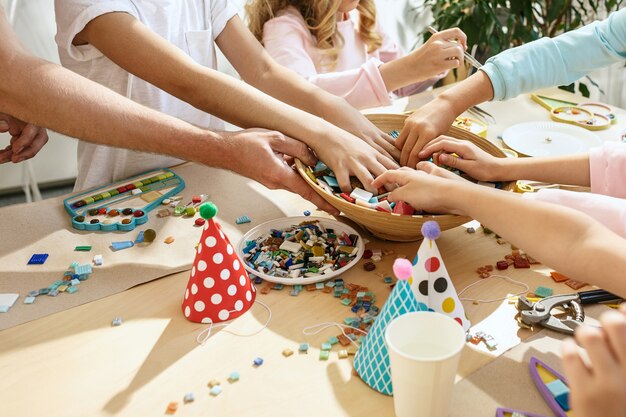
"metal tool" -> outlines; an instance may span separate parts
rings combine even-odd
[[[467,61],[473,66],[477,69],[480,69],[483,65],[478,61],[466,51],[464,51],[464,56]],[[427,29],[431,34],[435,34],[439,32],[433,27],[428,25]]]
[[[557,295],[545,298],[537,302],[530,301],[525,297],[519,297],[516,308],[520,311],[521,322],[526,325],[531,326],[537,324],[550,329],[561,332],[571,334],[579,326],[584,322],[585,315],[582,305],[589,304],[621,300],[621,298],[604,290],[598,289],[575,294],[561,295]],[[566,317],[557,317],[552,314],[555,308],[562,308]]]
[[[496,124],[495,118],[489,113],[482,109],[477,106],[472,106],[468,111],[475,117],[481,121],[487,124]],[[480,69],[483,65],[470,54],[466,51],[464,51],[464,56],[465,60],[471,64],[475,69]],[[431,34],[435,34],[439,32],[432,26],[428,26],[427,29]],[[471,72],[472,71],[468,72],[468,77]]]
[[[481,121],[486,124],[496,124],[496,120],[494,116],[493,116],[489,113],[481,108],[477,106],[472,106],[471,108],[467,109],[467,111],[480,121]]]

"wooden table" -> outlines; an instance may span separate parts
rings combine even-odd
[[[338,359],[335,347],[329,361],[318,360],[320,343],[340,332],[333,328],[314,336],[303,336],[302,329],[308,326],[329,321],[340,321],[353,313],[330,294],[303,291],[298,297],[290,297],[288,288],[258,297],[272,309],[272,319],[267,328],[251,338],[230,334],[253,331],[266,321],[267,312],[257,304],[251,311],[224,329],[215,331],[205,346],[197,345],[196,336],[205,327],[186,321],[181,312],[181,302],[189,272],[181,272],[131,289],[127,291],[21,325],[0,332],[0,416],[148,416],[163,415],[169,402],[179,401],[178,416],[393,416],[393,399],[377,393],[352,374],[352,359]],[[509,245],[499,245],[493,236],[466,233],[461,227],[443,233],[438,242],[444,261],[458,291],[477,279],[476,267],[496,262],[511,251]],[[515,312],[512,305],[505,302],[478,305],[463,303],[475,329],[484,329],[499,341],[499,349],[494,353],[469,344],[463,351],[458,377],[463,378],[495,359],[497,355],[529,336],[530,332],[518,328],[513,318]],[[525,120],[548,120],[548,113],[525,96],[505,103],[489,103],[482,106],[496,117],[499,125],[490,127],[489,138],[494,140],[506,126]],[[346,281],[369,287],[377,295],[377,304],[381,307],[390,290],[374,272],[365,272],[359,264],[343,276]],[[527,283],[531,289],[539,285],[553,286],[556,292],[571,292],[568,287],[554,285],[546,276],[550,270],[540,265],[530,270],[507,270],[509,276]],[[465,296],[499,297],[518,290],[509,284],[493,279],[468,292]],[[412,257],[417,249],[418,243],[390,243],[370,237],[368,248],[384,248]],[[417,106],[433,93],[427,93],[396,103],[395,110]],[[220,380],[224,391],[216,398],[208,394],[207,382],[213,379]],[[311,204],[293,196],[291,211],[311,209]],[[389,275],[394,256],[386,256],[376,270]],[[605,140],[615,140],[621,127],[598,133]],[[300,342],[310,342],[309,354],[298,354],[297,349]],[[232,371],[239,371],[242,379],[231,384],[226,379]],[[189,404],[182,404],[183,395],[192,391],[197,399]],[[120,327],[110,327],[111,318],[121,316],[125,321]],[[295,350],[295,355],[285,358],[281,353],[286,347]],[[254,368],[252,360],[261,356],[266,363]],[[23,208],[37,212],[39,202]],[[618,111],[619,122],[626,121],[624,112]],[[268,192],[263,197],[270,199],[279,192]],[[464,415],[463,410],[453,410],[452,415]],[[484,415],[494,415],[494,409],[486,409]],[[10,241],[10,236],[2,236],[3,241]]]

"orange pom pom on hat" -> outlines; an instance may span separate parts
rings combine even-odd
[[[217,207],[212,203],[205,203],[200,208],[200,215],[206,220],[193,265],[182,305],[182,310],[185,317],[191,321],[201,323],[217,323],[237,318],[246,312],[255,301],[256,291],[239,257],[218,223],[213,219],[217,212]]]

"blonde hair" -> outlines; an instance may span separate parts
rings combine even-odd
[[[332,70],[336,66],[339,49],[343,47],[343,38],[336,32],[337,22],[336,16],[341,0],[251,0],[245,5],[246,9],[249,29],[261,43],[263,39],[263,26],[269,20],[275,17],[278,12],[290,6],[295,7],[303,17],[310,32],[316,38],[318,50],[326,57],[322,65]],[[358,30],[360,37],[366,45],[368,53],[372,53],[382,46],[382,38],[376,29],[376,10],[374,0],[360,0],[357,10],[359,14],[359,26]]]

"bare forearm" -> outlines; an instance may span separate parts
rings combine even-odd
[[[365,121],[364,117],[344,99],[322,89],[309,82],[305,82],[300,75],[274,61],[269,54],[257,41],[251,34],[238,17],[233,17],[226,26],[216,41],[221,50],[238,71],[244,81],[270,96],[299,109],[319,117],[361,138],[379,134],[378,130],[372,125]],[[243,55],[240,51],[247,51]]]
[[[277,130],[311,145],[316,141],[322,141],[324,136],[333,132],[336,128],[315,115],[306,112],[317,113],[318,109],[302,95],[299,100],[290,99],[291,103],[284,103],[275,98],[267,95],[245,83],[227,75],[194,64],[189,74],[184,78],[188,84],[184,91],[174,90],[170,92],[200,109],[208,112],[243,128],[260,127]]]
[[[487,75],[483,71],[478,71],[465,80],[439,95],[436,100],[445,101],[456,117],[471,107],[492,99],[493,97],[493,87]]]
[[[259,60],[260,65],[254,65],[254,69],[248,73],[244,72],[242,75],[243,80],[247,83],[282,102],[323,118],[324,116],[324,108],[330,107],[332,102],[335,102],[336,97],[315,86],[314,84],[303,81],[302,77],[289,69],[273,62],[269,57],[265,56]],[[263,50],[262,55],[268,54]]]
[[[101,16],[89,23],[84,31],[76,38],[77,42],[90,43],[121,67],[197,108],[243,128],[258,127],[279,130],[310,145],[315,141],[322,141],[338,129],[314,116],[270,97],[241,81],[193,62],[189,57],[130,16],[119,12]]]
[[[524,179],[552,183],[556,183],[585,186],[589,186],[590,180],[589,158],[587,153],[562,157],[545,157],[508,159],[501,161],[493,172],[493,180],[504,181],[510,181],[520,179]],[[493,88],[489,78],[482,70],[478,72],[440,95],[434,100],[448,104],[444,108],[450,109],[456,117],[471,107],[493,98]]]
[[[162,154],[168,154],[187,160],[196,161],[219,167],[222,161],[212,152],[206,152],[210,145],[212,150],[221,147],[223,141],[218,134],[195,127],[180,120],[141,106],[101,86],[49,62],[31,56],[19,50],[10,60],[4,60],[1,65],[6,68],[0,80],[0,111],[37,125],[43,126],[67,135],[96,143]]]
[[[245,81],[262,91],[285,103],[317,116],[342,129],[362,138],[373,131],[379,134],[379,130],[366,120],[363,115],[346,100],[312,84],[303,80],[298,74],[272,61],[271,63],[267,63],[267,70],[252,80],[245,79]]]
[[[589,155],[585,153],[573,155],[554,157],[540,157],[504,159],[494,174],[494,179],[501,181],[512,181],[518,179],[523,179],[551,183],[584,186],[590,186],[590,174]]]
[[[626,280],[622,277],[626,266],[626,241],[594,220],[575,210],[552,204],[526,200],[515,195],[497,190],[490,190],[476,185],[454,184],[447,195],[449,207],[456,207],[456,211],[478,220],[517,246],[522,248],[545,264],[575,279],[593,283],[615,293],[626,296]],[[502,213],[510,213],[509,217]]]
[[[416,71],[414,63],[411,66],[412,63],[408,55],[383,64],[379,68],[380,73],[388,92],[394,91],[420,80],[420,78],[416,76],[417,71]]]

